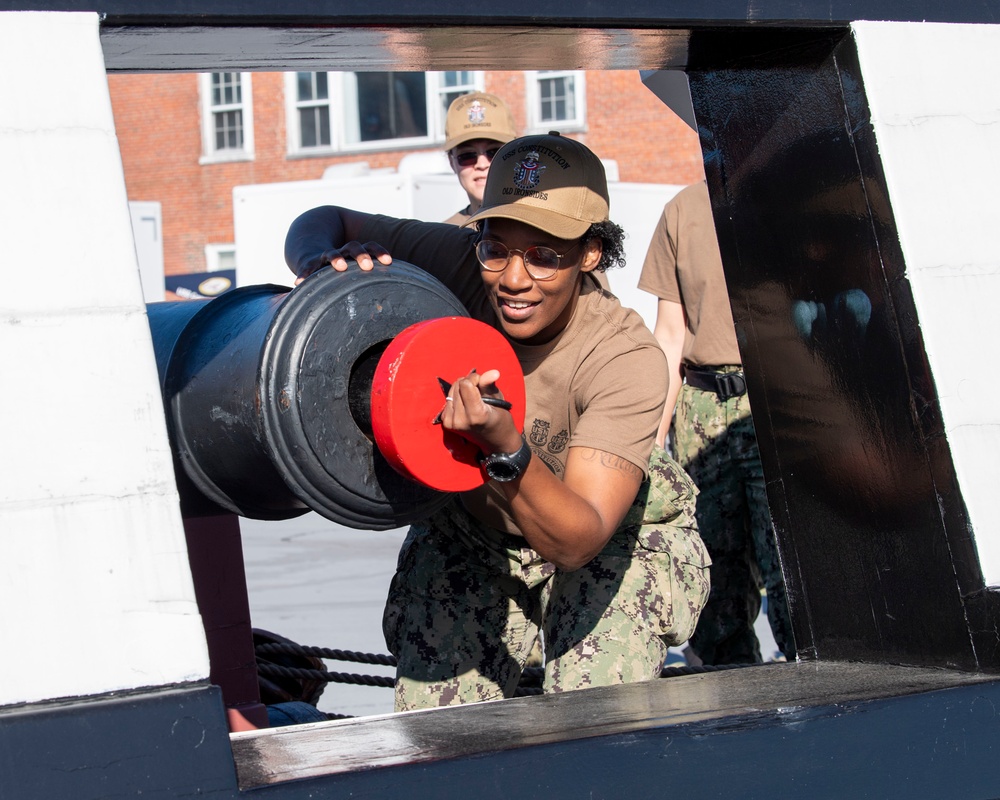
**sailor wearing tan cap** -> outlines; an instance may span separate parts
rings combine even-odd
[[[687,640],[707,597],[709,560],[696,530],[693,483],[654,442],[664,403],[667,372],[664,354],[639,316],[597,285],[592,273],[623,264],[622,228],[610,221],[606,176],[600,160],[584,145],[556,134],[515,138],[494,156],[481,208],[463,227],[375,216],[331,206],[310,210],[293,222],[286,240],[286,262],[300,279],[330,263],[335,270],[372,269],[396,257],[426,269],[458,295],[472,316],[505,333],[523,369],[527,394],[524,439],[507,410],[483,403],[483,396],[499,397],[504,377],[493,370],[453,377],[441,424],[475,443],[488,459],[501,460],[504,468],[482,487],[457,495],[444,509],[410,528],[389,593],[383,623],[387,644],[397,658],[396,709],[404,710],[512,697],[539,629],[545,643],[544,691],[558,691],[651,679],[658,676],[669,645]]]
[[[457,97],[451,104],[447,113],[445,129],[445,150],[448,155],[449,162],[469,200],[469,205],[446,220],[450,224],[461,225],[480,209],[491,161],[501,146],[516,137],[513,115],[502,99],[492,94],[475,92]]]

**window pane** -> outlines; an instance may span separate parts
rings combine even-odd
[[[315,107],[300,109],[299,114],[301,141],[301,146],[304,148],[330,145],[330,133],[329,110],[328,106]]]
[[[242,110],[233,110],[235,111],[218,112],[214,114],[216,150],[243,149]]]
[[[447,71],[443,73],[443,86],[450,88],[455,87],[471,88],[473,81],[473,73],[470,71]]]
[[[539,83],[540,111],[540,120],[544,122],[562,121],[575,119],[575,96],[573,92],[573,76],[541,79]]]
[[[226,72],[224,73],[211,73],[212,85],[212,106],[241,104],[241,73]]]
[[[296,76],[297,92],[297,98],[299,101],[310,100],[314,99],[313,84],[313,77],[314,73],[304,72],[298,72]]]
[[[323,72],[319,73],[309,72],[296,72],[297,98],[300,102],[307,101],[328,99],[328,78],[327,73]]]
[[[319,144],[325,146],[331,146],[331,140],[330,111],[329,106],[323,106],[317,110],[319,118]]]
[[[299,109],[299,122],[301,142],[301,147],[315,147],[317,143],[316,120],[315,113],[316,109],[312,108]]]
[[[359,141],[366,141],[427,136],[428,132],[425,86],[425,77],[423,73],[378,72],[374,73],[357,73],[359,124]]]
[[[236,251],[219,251],[217,255],[217,260],[215,270],[230,270],[235,269],[237,265],[236,260]]]

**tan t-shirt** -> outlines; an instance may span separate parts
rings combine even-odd
[[[646,472],[657,425],[662,412],[666,382],[666,363],[661,350],[638,314],[621,306],[617,299],[585,279],[582,294],[570,324],[555,341],[537,347],[511,343],[524,371],[527,396],[525,435],[533,451],[558,477],[563,478],[570,446],[588,447],[619,455]],[[501,490],[492,483],[463,495],[464,504],[473,515],[490,525],[512,533],[518,533]]]
[[[665,300],[682,303],[687,316],[687,329],[682,354],[684,363],[699,366],[740,365],[741,361],[706,182],[702,182],[683,189],[666,205],[651,241],[638,283],[639,288]]]
[[[665,356],[640,316],[599,287],[594,280],[584,278],[578,304],[566,329],[551,342],[536,347],[511,343],[524,371],[526,388],[525,435],[534,453],[561,479],[570,446],[592,447],[622,457],[646,472],[665,398],[667,375]],[[381,243],[396,257],[420,266],[438,278],[458,296],[473,317],[500,328],[479,275],[479,268],[471,248],[475,233],[447,225],[377,217],[366,223],[361,239]],[[463,501],[472,514],[490,526],[518,534],[501,492],[490,484],[463,495]]]

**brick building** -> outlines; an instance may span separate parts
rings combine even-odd
[[[232,188],[239,185],[318,179],[332,165],[363,161],[373,169],[395,167],[407,153],[441,151],[445,108],[457,94],[479,88],[505,98],[522,133],[558,130],[584,142],[602,158],[616,161],[623,182],[688,184],[704,175],[696,134],[647,90],[636,71],[549,72],[112,74],[108,80],[130,201],[158,201],[162,207],[164,271],[167,276],[235,267]]]

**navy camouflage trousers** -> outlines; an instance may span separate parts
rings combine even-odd
[[[761,587],[766,590],[768,620],[778,648],[790,661],[796,657],[785,591],[766,495],[760,457],[747,394],[721,401],[715,393],[684,384],[681,389],[674,418],[673,438],[676,457],[698,487],[697,516],[700,533],[712,559],[711,592],[689,646],[708,665],[761,662],[762,658],[753,624],[761,609]]]
[[[545,653],[543,688],[548,693],[657,678],[669,646],[688,639],[708,594],[708,555],[698,535],[694,512],[695,486],[667,453],[657,447],[651,460],[650,478],[645,482],[625,519],[605,548],[584,567],[568,573],[543,560],[521,537],[486,527],[466,512],[457,498],[423,522],[412,526],[402,547],[382,620],[388,649],[398,658],[395,707],[399,711],[513,697],[531,649],[541,631]]]

